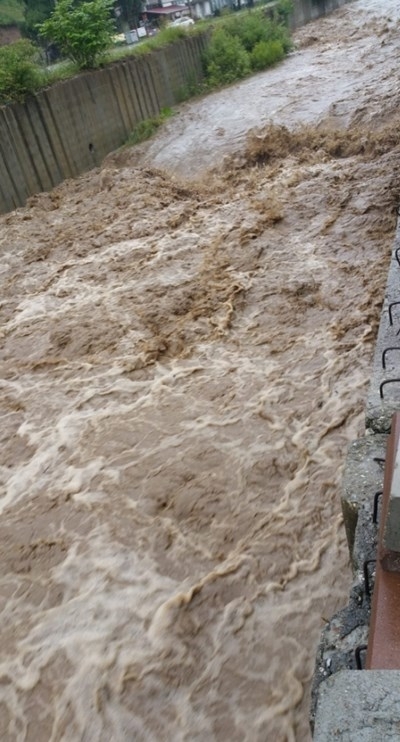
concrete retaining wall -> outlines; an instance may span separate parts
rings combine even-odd
[[[175,44],[142,57],[131,57],[100,70],[86,73],[56,85],[31,97],[23,104],[16,104],[0,108],[0,212],[6,212],[24,204],[27,198],[34,193],[49,190],[65,179],[76,176],[100,163],[107,154],[124,143],[138,122],[157,115],[162,108],[173,105],[180,101],[188,87],[202,78],[201,56],[207,42],[207,34],[180,40]]]
[[[106,155],[123,144],[137,123],[159,113],[161,109],[179,103],[192,85],[202,79],[201,57],[207,43],[208,34],[180,40],[175,44],[143,57],[131,57],[98,71],[82,74],[30,97],[24,104],[16,104],[0,108],[0,213],[4,213],[25,204],[28,197],[38,192],[50,190],[65,179],[76,176],[100,164]],[[338,8],[350,0],[296,0],[291,26],[296,27]]]

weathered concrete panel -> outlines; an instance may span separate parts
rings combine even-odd
[[[310,21],[331,13],[348,3],[349,0],[294,0],[294,12],[292,18],[292,27],[298,27],[305,24]]]
[[[400,292],[399,288],[400,270],[400,221],[399,221],[391,259],[378,336],[375,351],[372,375],[366,406],[366,426],[374,432],[389,433],[393,413],[400,410],[400,338],[398,334],[400,330]],[[399,350],[386,350],[390,348],[399,348]]]
[[[356,530],[360,512],[364,507],[369,513],[369,519],[372,519],[374,496],[383,486],[383,463],[386,453],[387,435],[380,435],[366,436],[355,441],[349,447],[343,478],[341,503],[349,549],[355,571],[360,568],[357,557],[354,553]],[[362,552],[365,560],[365,547]]]
[[[314,735],[314,742],[328,742],[334,740],[342,742],[385,742],[400,739],[400,671],[369,670],[356,672],[351,670],[338,673],[321,685],[317,717]]]
[[[35,177],[35,173],[32,169],[30,160],[24,159],[25,149],[25,145],[22,141],[15,123],[13,110],[6,109],[4,116],[0,117],[0,158],[8,165],[2,169],[0,183],[0,190],[2,197],[5,211],[16,207],[21,204],[21,199],[25,200],[29,196],[33,189],[38,189],[39,185]]]

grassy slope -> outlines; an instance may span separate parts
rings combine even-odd
[[[22,0],[0,0],[0,25],[11,25],[20,23],[23,19],[23,4]]]

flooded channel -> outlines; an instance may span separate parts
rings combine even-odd
[[[364,431],[364,407],[400,192],[398,92],[399,7],[396,1],[351,3],[335,15],[308,25],[295,34],[296,49],[282,65],[226,90],[184,105],[152,142],[110,155],[102,168],[31,199],[26,207],[0,218],[1,325],[0,716],[0,739],[9,742],[179,742],[309,742],[308,704],[316,647],[323,624],[346,601],[351,575],[340,507],[341,474],[348,443]]]

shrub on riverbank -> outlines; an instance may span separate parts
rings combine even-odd
[[[37,51],[34,45],[26,40],[22,40],[0,47],[0,104],[23,101],[26,95],[33,92],[39,88],[42,82],[40,71],[36,63]]]
[[[256,71],[265,69],[283,59],[285,55],[285,52],[281,42],[278,40],[268,42],[261,40],[252,49],[250,57],[252,69]]]
[[[243,46],[238,38],[229,34],[222,28],[218,28],[213,34],[206,54],[207,76],[208,82],[211,87],[227,84],[244,77],[250,72],[251,67],[249,54]]]
[[[213,32],[204,60],[207,81],[210,87],[217,87],[242,78],[252,70],[257,71],[267,68],[280,61],[291,48],[290,36],[287,25],[281,22],[281,16],[278,12],[280,4],[278,4],[276,12],[272,17],[268,17],[263,10],[254,11],[246,15],[232,15],[227,17]],[[285,10],[287,6],[286,0],[281,0],[285,3]]]

